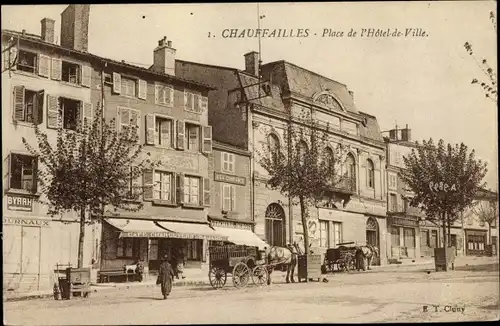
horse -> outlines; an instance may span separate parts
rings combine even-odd
[[[367,245],[363,246],[360,246],[356,251],[356,268],[358,271],[362,268],[364,272],[366,269],[370,270],[370,267],[373,257],[379,257],[379,251],[378,247],[371,245]],[[366,265],[365,262],[365,258],[366,260]]]
[[[290,278],[292,283],[295,283],[294,278],[294,271],[297,264],[297,253],[295,248],[288,244],[288,248],[275,246],[270,247],[266,252],[267,262],[269,267],[268,270],[269,275],[268,280],[268,286],[271,282],[271,274],[273,270],[276,265],[285,265],[287,268],[286,283],[290,283]]]

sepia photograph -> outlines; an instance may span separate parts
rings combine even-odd
[[[2,5],[2,227],[3,323],[7,325],[80,325],[471,322],[492,321],[500,319],[498,175],[497,1],[346,1],[342,2],[312,2]]]

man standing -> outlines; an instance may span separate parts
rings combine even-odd
[[[172,288],[172,284],[174,275],[174,272],[171,265],[168,261],[168,256],[166,255],[165,254],[163,263],[160,265],[158,277],[156,284],[162,285],[161,286],[161,291],[164,299],[167,299],[167,297],[170,293]]]

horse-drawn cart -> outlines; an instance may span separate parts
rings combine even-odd
[[[267,267],[263,263],[261,255],[257,247],[252,247],[241,245],[224,245],[220,246],[209,247],[209,254],[210,263],[209,272],[209,281],[213,288],[218,289],[222,288],[226,283],[228,275],[231,276],[233,284],[236,288],[242,288],[247,286],[251,277],[254,284],[259,285],[266,285],[269,277]]]
[[[336,248],[327,249],[324,259],[323,268],[323,272],[327,273],[337,271],[348,271],[355,270],[356,266],[355,260],[356,258],[356,251],[358,250],[358,246],[353,242],[339,243]]]

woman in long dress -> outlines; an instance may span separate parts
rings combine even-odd
[[[171,265],[168,261],[168,256],[166,255],[165,254],[163,263],[160,266],[159,271],[158,278],[156,283],[160,285],[161,285],[161,291],[164,299],[168,299],[167,298],[171,291],[173,281],[174,273],[173,269]]]

